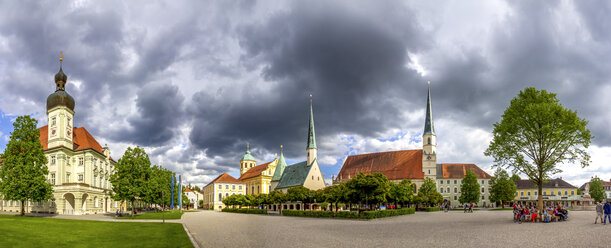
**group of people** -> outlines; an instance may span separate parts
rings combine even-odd
[[[471,214],[473,211],[473,204],[472,202],[470,203],[465,203],[464,209],[464,213],[470,212]]]
[[[598,202],[596,206],[596,210],[597,214],[595,221],[595,223],[596,225],[599,218],[600,218],[603,225],[607,225],[606,224],[607,217],[609,220],[611,225],[611,204],[610,202],[606,202],[603,206],[602,202]]]
[[[545,206],[541,211],[540,220],[539,217],[539,209],[534,206],[529,206],[518,204],[514,204],[513,209],[515,219],[521,221],[543,222],[547,223],[550,222],[554,219],[558,219],[558,221],[566,221],[568,218],[568,211],[560,203],[555,207],[550,206],[546,208]],[[610,223],[611,221],[611,205],[609,205],[610,215]]]

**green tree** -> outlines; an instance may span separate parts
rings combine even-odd
[[[346,183],[343,183],[339,184],[333,185],[324,189],[326,191],[327,199],[331,204],[335,204],[336,209],[336,213],[339,209],[338,203],[342,202],[346,202],[347,200],[346,194],[347,192]]]
[[[477,181],[477,176],[471,170],[467,170],[465,176],[462,181],[461,190],[461,194],[459,198],[459,203],[471,203],[471,202],[475,203],[479,202],[480,196],[480,185]]]
[[[592,178],[589,184],[589,194],[590,194],[592,198],[594,198],[596,202],[600,202],[604,200],[606,196],[602,181],[597,177],[593,177],[595,178]]]
[[[310,191],[309,189],[304,187],[305,186],[296,186],[288,189],[287,192],[286,196],[289,201],[296,202],[306,202],[310,196]]]
[[[592,136],[587,128],[587,121],[578,117],[576,112],[565,108],[560,104],[555,94],[533,88],[527,88],[518,94],[518,96],[511,100],[509,107],[505,111],[500,122],[494,123],[493,139],[484,154],[493,157],[498,166],[512,168],[514,172],[522,173],[538,186],[538,192],[541,192],[544,181],[549,180],[553,175],[562,171],[555,165],[566,162],[579,162],[583,168],[588,166],[590,157],[586,150],[590,144]],[[543,195],[538,193],[538,208],[543,209]]]
[[[148,156],[142,148],[138,147],[132,148],[128,147],[123,156],[118,162],[115,168],[115,173],[110,177],[110,181],[112,184],[112,197],[114,200],[127,201],[131,202],[132,208],[132,215],[135,215],[135,203],[136,199],[141,199],[146,197],[149,192],[148,183],[151,173],[151,164]]]
[[[418,192],[416,199],[415,199],[417,203],[421,203],[430,206],[437,204],[443,201],[443,197],[437,190],[435,181],[432,179],[427,177],[424,181]]]
[[[395,206],[398,206],[398,204],[403,204],[412,201],[413,197],[414,197],[413,190],[413,185],[411,181],[412,180],[406,179],[397,184],[392,183],[388,194],[388,196],[390,201],[394,202]]]
[[[350,202],[359,204],[359,212],[363,201],[370,209],[373,204],[386,202],[386,196],[390,188],[390,183],[386,177],[381,173],[377,173],[366,175],[362,173],[358,173],[356,177],[353,178],[346,183],[346,186],[348,190],[348,198]]]
[[[516,174],[513,174],[510,179],[514,182],[521,180],[520,176]]]
[[[151,203],[162,205],[164,208],[170,204],[171,192],[171,178],[175,175],[170,171],[160,166],[156,165],[151,167],[150,176],[148,182],[146,195],[143,198],[144,202]]]
[[[19,116],[13,124],[14,129],[11,134],[10,139],[4,152],[0,157],[3,161],[0,167],[0,194],[2,194],[5,200],[15,200],[21,202],[21,215],[25,215],[25,203],[29,200],[35,202],[48,200],[52,198],[53,189],[51,184],[47,181],[48,169],[46,165],[47,159],[43,152],[43,148],[39,139],[40,132],[36,127],[38,122],[29,116]]]
[[[504,206],[503,202],[508,202],[513,200],[515,196],[516,191],[516,187],[515,182],[511,179],[506,171],[501,168],[498,168],[493,176],[490,181],[491,188],[490,191],[490,200],[494,202],[500,202],[502,207]]]
[[[268,200],[270,203],[271,204],[280,204],[285,202],[286,201],[285,198],[286,198],[285,194],[278,190],[275,190],[271,192],[270,193],[268,196]]]

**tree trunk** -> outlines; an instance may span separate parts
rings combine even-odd
[[[23,216],[24,216],[25,212],[25,208],[24,204],[25,206],[25,201],[22,200],[21,203],[21,211],[20,215]]]
[[[133,200],[131,201],[132,205],[132,216],[136,215],[135,214],[135,200]]]
[[[541,211],[543,208],[542,186],[543,180],[539,180],[538,185],[538,209]]]

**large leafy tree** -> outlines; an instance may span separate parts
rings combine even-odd
[[[132,210],[132,216],[135,212],[135,200],[146,198],[150,191],[148,181],[151,176],[151,164],[148,156],[142,148],[138,147],[133,148],[128,147],[123,156],[116,165],[114,174],[110,177],[110,181],[112,184],[112,198],[115,200],[131,202]]]
[[[520,176],[516,174],[514,174],[509,178],[514,182],[521,180]]]
[[[351,202],[360,204],[365,203],[369,205],[369,209],[371,207],[370,203],[381,203],[386,201],[386,196],[390,188],[390,183],[386,177],[381,173],[377,173],[366,175],[360,172],[357,176],[347,182],[346,186],[348,190],[348,197]]]
[[[561,105],[555,94],[533,88],[526,88],[515,97],[503,114],[501,120],[494,124],[493,139],[484,154],[493,157],[498,166],[512,168],[514,172],[522,173],[538,186],[538,192],[541,192],[544,181],[549,180],[553,175],[562,171],[555,166],[561,163],[568,162],[572,163],[579,162],[582,167],[588,166],[590,157],[586,150],[592,137],[587,127],[587,121],[578,117],[576,112],[566,108]],[[540,210],[543,206],[542,194],[538,194],[538,206]]]
[[[403,204],[412,201],[414,195],[413,194],[413,185],[411,181],[412,180],[406,179],[397,184],[391,184],[390,191],[389,189],[388,196],[389,200],[395,203],[395,205],[399,204]]]
[[[498,168],[493,176],[490,181],[491,188],[490,197],[491,202],[500,202],[502,207],[504,202],[508,202],[513,200],[515,196],[516,190],[516,186],[513,180],[509,176],[507,172],[501,168]]]
[[[29,116],[19,116],[13,124],[14,128],[9,141],[5,150],[1,157],[3,161],[0,167],[0,194],[2,194],[5,200],[15,200],[21,202],[21,215],[25,215],[25,203],[29,200],[36,202],[51,199],[53,190],[52,185],[47,181],[48,169],[46,165],[47,159],[43,152],[43,148],[39,139],[40,132],[36,127],[38,122]]]
[[[161,205],[165,207],[166,206],[170,205],[171,191],[171,178],[175,175],[171,171],[160,166],[156,165],[151,168],[150,180],[149,178],[148,182],[147,191],[144,201],[148,203],[152,203]]]
[[[601,180],[597,177],[593,177],[595,178],[592,178],[589,184],[589,193],[592,198],[594,198],[596,202],[600,202],[604,200],[606,196],[603,184]]]
[[[338,204],[341,202],[346,202],[347,200],[346,194],[347,192],[346,184],[344,183],[340,183],[342,184],[338,184],[330,186],[325,188],[327,199],[332,205],[335,204],[336,209],[336,213],[339,209]]]
[[[432,179],[427,177],[420,188],[416,197],[416,202],[424,204],[429,206],[437,204],[443,201],[443,197],[437,190],[435,181]]]
[[[477,176],[471,170],[467,170],[465,176],[462,181],[461,190],[461,194],[459,198],[459,203],[471,203],[471,202],[475,203],[479,202],[480,196],[480,185],[477,181]]]

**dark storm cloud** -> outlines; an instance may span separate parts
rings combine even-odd
[[[120,132],[114,133],[111,137],[115,140],[131,142],[144,146],[159,146],[171,141],[183,121],[182,117],[182,113],[184,97],[180,94],[176,85],[164,83],[153,83],[147,85],[138,92],[138,96],[136,103],[138,110],[138,114],[127,119],[131,127]]]
[[[240,26],[240,45],[247,51],[242,57],[246,64],[265,64],[262,76],[268,81],[279,82],[271,91],[272,97],[246,95],[239,105],[219,106],[221,100],[210,94],[200,93],[193,96],[194,107],[190,111],[196,118],[190,138],[199,147],[206,148],[208,155],[226,154],[230,151],[243,151],[244,144],[249,141],[252,147],[261,148],[261,153],[277,152],[281,144],[285,145],[285,155],[292,157],[302,157],[305,146],[309,109],[308,94],[313,93],[317,136],[322,137],[343,132],[372,136],[389,128],[402,126],[395,117],[402,111],[392,100],[406,98],[420,100],[420,106],[424,101],[425,84],[415,72],[404,67],[410,60],[406,52],[426,48],[425,38],[410,9],[388,2],[370,6],[373,11],[366,13],[354,11],[339,4],[315,1],[307,4],[297,3],[288,11],[277,14],[261,24]],[[231,156],[240,156],[234,152]],[[389,13],[386,17],[381,13]]]

